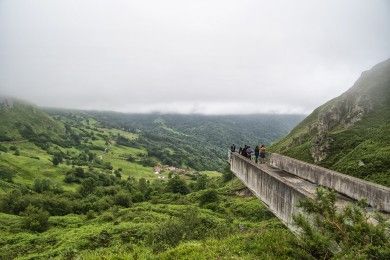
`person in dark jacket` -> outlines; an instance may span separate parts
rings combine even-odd
[[[234,153],[236,151],[236,147],[234,143],[230,148],[232,150],[230,151]]]
[[[255,147],[255,163],[258,163],[259,153],[260,155],[260,149],[258,145]]]
[[[247,158],[248,154],[247,153],[248,146],[246,145],[245,145],[242,151],[241,155]]]

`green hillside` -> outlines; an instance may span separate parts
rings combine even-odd
[[[231,174],[212,171],[199,172],[189,167],[177,168],[165,165],[156,154],[142,146],[149,136],[139,131],[131,132],[109,126],[88,114],[77,112],[55,113],[51,117],[36,107],[23,102],[8,99],[3,101],[1,117],[3,138],[0,143],[0,259],[98,259],[177,259],[242,258],[253,259],[258,257],[273,258],[302,258],[310,255],[302,249],[296,250],[296,238],[254,197],[242,197],[236,194],[245,187],[237,180],[231,180]],[[197,158],[183,153],[180,158],[188,162]],[[157,145],[169,144],[167,140],[150,139]],[[174,157],[177,150],[171,149],[167,145],[166,149]],[[157,175],[154,168],[157,164],[163,170]],[[167,131],[177,136],[177,128]],[[197,143],[193,136],[190,142]],[[161,128],[168,129],[168,125]]]
[[[1,121],[0,128],[0,141],[20,140],[29,135],[34,134],[37,136],[45,137],[51,139],[59,139],[60,136],[66,133],[63,124],[52,119],[52,118],[35,106],[13,98],[0,97],[0,117]]]
[[[297,238],[255,197],[247,194],[243,185],[226,167],[225,152],[230,139],[242,135],[246,138],[257,140],[271,140],[294,123],[295,117],[285,116],[286,122],[277,124],[277,118],[270,116],[263,117],[262,122],[270,122],[263,127],[264,137],[255,127],[260,116],[211,118],[205,117],[187,119],[180,116],[162,116],[150,115],[136,120],[130,116],[101,119],[108,114],[74,111],[51,111],[51,117],[37,108],[24,103],[6,103],[5,110],[0,118],[8,138],[0,142],[0,259],[314,259],[317,255],[330,256],[329,250],[318,251],[318,247],[325,244],[315,236],[304,241]],[[358,221],[356,235],[365,234],[371,242],[359,242],[340,251],[339,256],[358,253],[362,259],[372,255],[383,258],[387,253],[388,238],[375,228],[369,233]],[[214,160],[220,160],[225,169],[221,171],[211,171]],[[199,171],[190,165],[191,160],[199,163],[192,164],[208,171]],[[138,125],[135,130],[120,125],[121,118],[125,126]],[[372,233],[379,234],[380,240],[371,237]]]
[[[205,170],[216,170],[221,171],[226,164],[227,149],[234,143],[238,147],[247,144],[253,145],[263,143],[267,145],[278,138],[287,134],[303,117],[302,115],[276,115],[272,114],[256,115],[235,115],[217,116],[195,115],[161,114],[131,114],[111,112],[75,111],[52,109],[47,111],[54,116],[68,116],[72,114],[80,114],[94,118],[107,128],[114,128],[126,130],[138,134],[138,138],[126,143],[130,146],[144,147],[150,156],[154,157],[164,163],[178,167],[189,167],[200,171]],[[121,140],[123,145],[127,140]]]
[[[351,175],[388,186],[390,186],[390,60],[386,60],[367,71],[363,72],[361,76],[349,90],[340,96],[331,100],[316,109],[284,138],[272,145],[270,150],[302,160],[313,163]]]

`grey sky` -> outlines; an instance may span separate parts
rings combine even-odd
[[[359,76],[361,72],[390,57],[390,0],[281,1],[237,0],[144,0],[140,1],[122,0],[0,0],[0,94],[16,96],[44,106],[112,110],[130,112],[148,112],[152,111],[190,113],[241,113],[274,112],[282,113],[309,112],[317,106],[347,90]]]

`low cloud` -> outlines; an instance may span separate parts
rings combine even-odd
[[[72,108],[113,110],[127,112],[152,112],[221,114],[266,113],[308,113],[321,104],[347,90],[363,71],[390,57],[390,1],[335,0],[318,3],[309,0],[293,1],[238,1],[232,0],[194,1],[172,0],[120,1],[98,0],[71,1],[57,0],[36,0],[32,2],[19,0],[2,0],[0,4],[0,94],[14,96],[29,100],[39,105]]]

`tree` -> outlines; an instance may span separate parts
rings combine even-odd
[[[54,166],[56,166],[61,163],[63,162],[63,158],[61,154],[59,153],[57,153],[53,155],[52,162]]]
[[[39,193],[41,193],[45,191],[48,191],[52,189],[52,184],[50,180],[48,179],[35,179],[33,185],[33,190]]]
[[[41,232],[47,230],[49,224],[48,221],[49,217],[49,213],[48,212],[36,207],[29,205],[26,209],[22,214],[24,217],[22,224],[23,227],[32,231]]]
[[[131,196],[127,193],[123,191],[119,191],[114,197],[114,203],[117,205],[125,207],[129,207],[131,204],[132,203]]]
[[[170,179],[169,180],[167,184],[167,191],[170,192],[175,193],[179,193],[184,195],[189,193],[190,191],[185,181],[180,178],[178,177],[180,176],[176,176]]]
[[[88,179],[84,179],[81,183],[80,190],[79,188],[79,193],[83,195],[87,195],[91,193],[95,190],[95,180],[92,178],[86,178]]]
[[[195,190],[197,190],[197,191],[206,189],[207,185],[208,179],[207,175],[203,174],[201,174],[197,177],[195,185]]]
[[[3,181],[11,182],[13,181],[13,177],[16,173],[12,170],[7,168],[0,168],[0,179],[5,180]]]
[[[322,188],[318,188],[315,200],[305,199],[298,204],[308,216],[308,218],[301,214],[294,216],[295,223],[301,229],[301,235],[300,244],[316,258],[327,259],[334,257],[338,258],[377,259],[388,259],[390,256],[390,241],[389,234],[386,230],[390,226],[382,219],[378,217],[378,225],[372,224],[366,210],[366,205],[362,200],[341,210],[337,210],[335,205],[336,197],[335,192]]]
[[[74,175],[78,178],[83,178],[85,177],[85,173],[83,168],[81,167],[76,167],[74,171]]]

